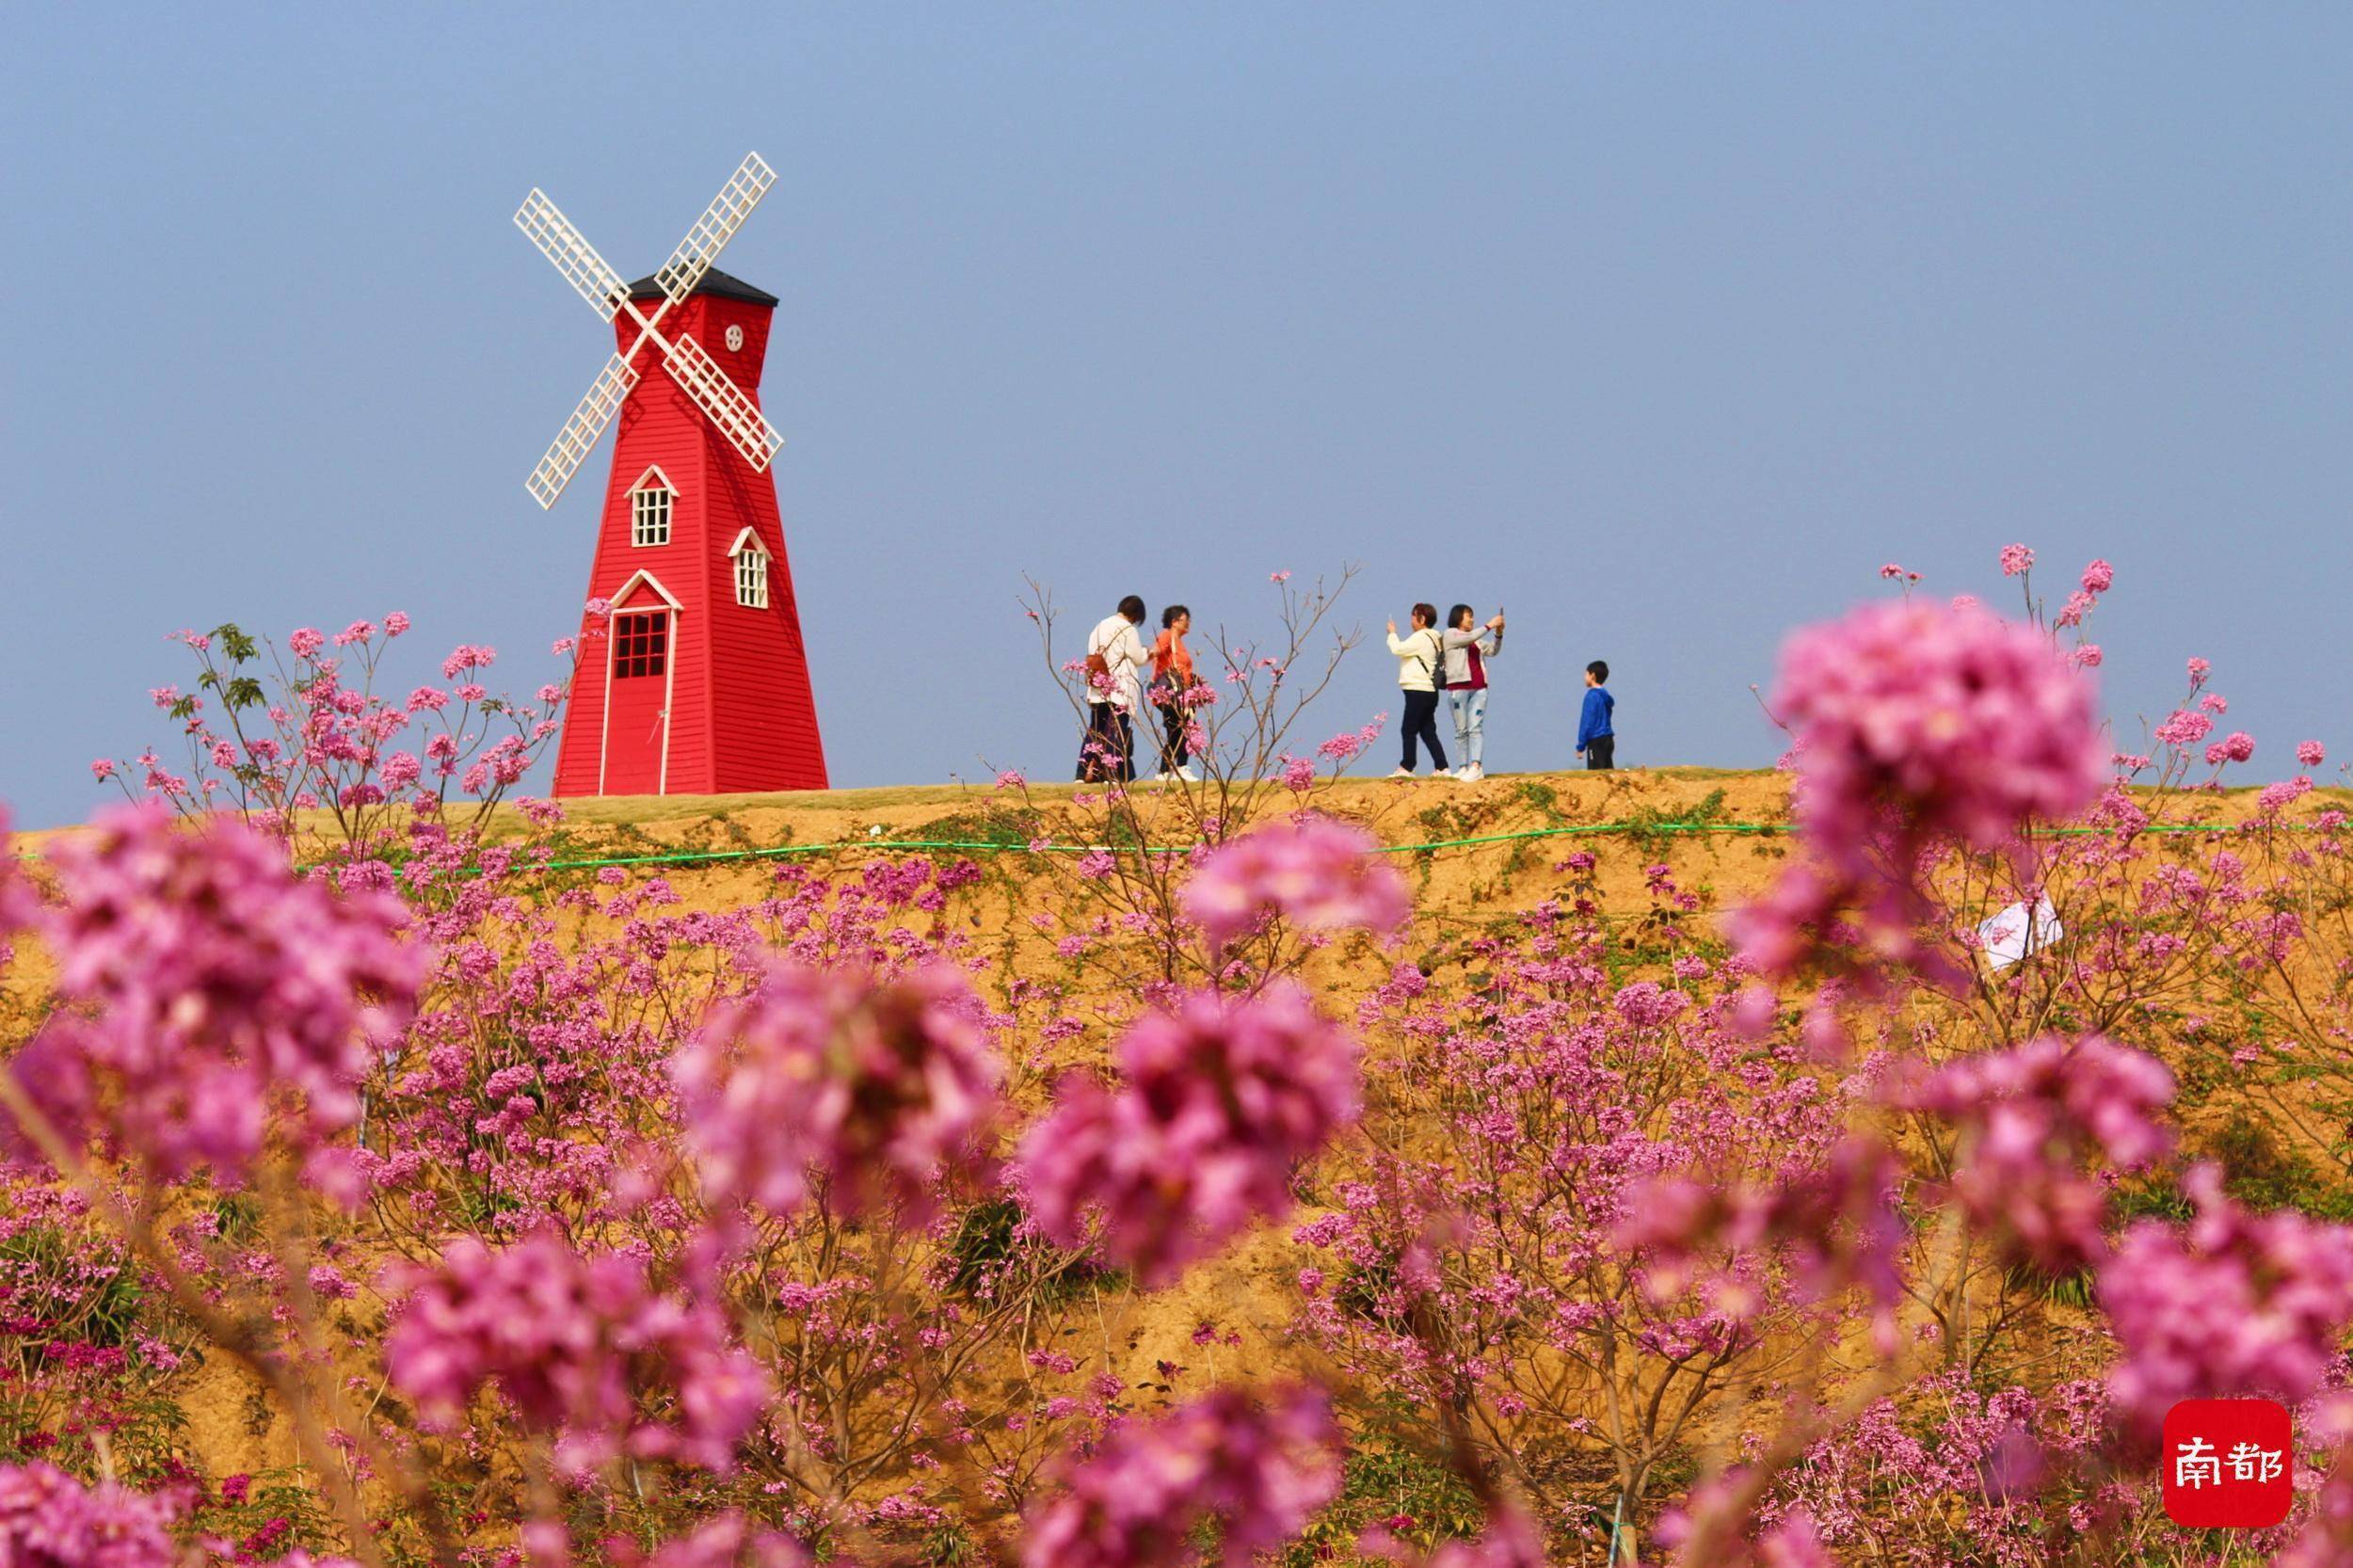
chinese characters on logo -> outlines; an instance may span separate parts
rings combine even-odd
[[[2289,1414],[2281,1405],[2268,1400],[2203,1400],[2181,1401],[2169,1412],[2164,1421],[2160,1484],[2165,1512],[2175,1524],[2195,1528],[2265,1528],[2284,1520],[2292,1503],[2292,1431]]]
[[[2174,1456],[2174,1484],[2191,1489],[2224,1485],[2226,1471],[2230,1481],[2271,1481],[2282,1473],[2285,1457],[2281,1449],[2243,1442],[2233,1445],[2227,1456],[2219,1455],[2205,1438],[2193,1435]]]

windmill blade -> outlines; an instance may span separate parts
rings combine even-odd
[[[754,152],[745,159],[655,276],[669,300],[680,303],[691,294],[722,249],[776,182],[776,172]]]
[[[783,437],[769,424],[750,397],[736,385],[691,335],[681,335],[671,346],[664,367],[745,457],[755,471],[764,471],[783,443]]]
[[[536,186],[514,216],[515,224],[539,248],[569,283],[603,320],[611,321],[627,296],[627,288],[621,278]]]
[[[544,509],[551,508],[591,451],[640,376],[622,356],[616,354],[609,360],[527,481],[526,488]]]

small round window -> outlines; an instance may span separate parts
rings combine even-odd
[[[743,328],[740,325],[731,325],[727,328],[725,334],[725,341],[727,348],[731,351],[740,351],[743,346],[744,336]]]

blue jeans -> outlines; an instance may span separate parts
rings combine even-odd
[[[1459,748],[1468,766],[1481,766],[1483,755],[1483,719],[1487,703],[1488,688],[1450,689],[1447,692]]]

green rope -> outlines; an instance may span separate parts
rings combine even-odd
[[[724,851],[690,852],[546,862],[527,869],[564,871],[638,866],[696,864],[857,851],[920,851],[950,850],[966,852],[1083,855],[1096,853],[1172,856],[1191,854],[1190,846],[1149,848],[1085,843],[1008,843],[992,840],[937,840],[873,839]],[[1630,831],[1684,834],[1774,835],[1790,831],[1785,824],[1671,823],[1667,824],[1606,823],[1565,826],[1408,844],[1376,846],[1372,854],[1410,854],[1561,836],[1603,834]]]
[[[1096,854],[1172,856],[1189,854],[1190,847],[1139,848],[1089,843],[1009,843],[993,840],[943,840],[874,839],[720,851],[680,852],[546,862],[519,868],[550,872],[719,863],[861,851],[956,852],[1079,855]],[[1575,824],[1414,843],[1376,846],[1372,853],[1386,855],[1417,854],[1551,838],[1620,834],[1675,836],[1780,836],[1794,831],[1788,824],[1739,822],[1618,822]],[[2153,824],[2141,830],[2146,833],[2234,835],[2240,828],[2231,824]],[[2109,829],[2070,826],[2036,829],[2036,836],[2099,835]],[[2279,825],[2309,830],[2309,824]]]
[[[1080,855],[1099,853],[1167,856],[1190,854],[1190,846],[1145,848],[1085,843],[1010,843],[996,841],[876,839],[716,851],[677,852],[527,863],[518,869],[548,872],[722,863],[861,851],[1003,853]],[[1615,822],[1572,824],[1471,837],[1374,847],[1373,854],[1406,855],[1554,838],[1627,834],[1641,836],[1781,836],[1794,831],[1789,824],[1741,822]],[[2243,824],[2148,824],[2140,833],[2228,836],[2240,833]],[[2049,826],[2031,830],[2036,837],[2093,836],[2109,834],[2112,829],[2085,826]],[[2314,824],[2274,824],[2290,831],[2313,831]],[[39,857],[35,852],[10,856],[24,861]],[[307,871],[321,863],[312,862],[296,869]]]

